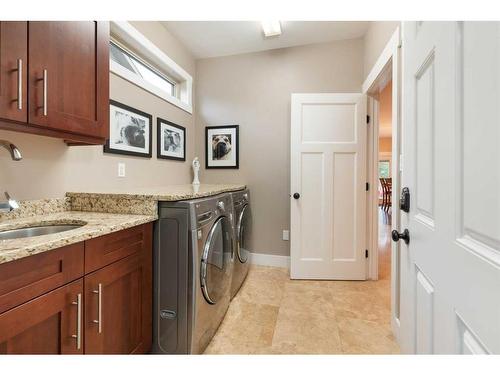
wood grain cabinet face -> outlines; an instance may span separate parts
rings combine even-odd
[[[143,276],[144,270],[139,256],[131,256],[104,268],[90,275],[85,277],[85,333],[86,337],[85,352],[89,354],[125,354],[138,352],[145,345],[141,321],[143,321],[142,308],[144,297]]]
[[[83,260],[84,262],[84,243],[77,243],[48,252],[39,254],[24,258],[14,262],[0,264],[0,313],[19,305],[33,298],[41,295],[78,278],[82,277],[84,273]]]
[[[138,238],[138,233],[141,233],[140,251],[127,256],[127,252],[122,253],[122,259],[85,276],[85,354],[133,354],[145,353],[150,350],[152,337],[152,224],[147,224],[112,234],[107,242],[105,237],[100,237],[104,242],[110,244],[113,249],[120,248],[113,245],[123,238]]]
[[[28,22],[16,22],[0,21],[0,118],[15,121],[27,123],[27,70]]]
[[[83,308],[82,303],[78,304],[78,294],[82,295],[84,282],[80,279],[67,285],[45,294],[0,315],[0,354],[83,354],[83,327],[78,328],[78,323],[83,324],[82,320],[78,318],[79,309]],[[80,346],[78,346],[78,333],[80,333]]]
[[[0,265],[0,354],[79,354],[114,354],[145,353],[150,350],[152,335],[152,223],[131,228],[92,240],[68,246]],[[84,260],[91,259],[93,273],[84,269]],[[87,258],[86,249],[90,250],[91,257]]]
[[[41,22],[29,22],[29,123],[48,128],[74,133],[103,138],[107,136],[109,120],[109,26],[107,22],[82,21],[78,22]]]

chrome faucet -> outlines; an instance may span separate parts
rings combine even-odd
[[[0,146],[1,146],[8,150],[11,156],[12,160],[17,161],[21,160],[22,159],[22,155],[19,149],[12,143],[6,140],[0,140]]]
[[[17,161],[22,160],[22,155],[19,149],[12,143],[6,140],[0,140],[0,146],[8,150],[11,156],[12,160]],[[0,202],[0,212],[10,212],[14,210],[19,208],[19,204],[16,200],[11,198],[8,192],[4,192],[7,202]]]
[[[8,192],[4,192],[5,196],[7,200],[6,202],[0,202],[0,213],[3,213],[10,212],[19,208],[19,203],[14,199],[10,196]]]

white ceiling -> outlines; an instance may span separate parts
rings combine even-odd
[[[223,56],[260,51],[287,47],[340,40],[352,39],[363,37],[369,25],[369,22],[323,21],[281,21],[282,36],[264,39],[260,21],[166,21],[162,24],[178,39],[182,42],[196,59],[211,57]]]

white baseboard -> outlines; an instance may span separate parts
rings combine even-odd
[[[256,253],[251,253],[250,262],[257,265],[277,267],[286,268],[290,268],[290,257],[288,256],[272,255],[268,254]]]

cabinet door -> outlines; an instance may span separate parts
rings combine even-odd
[[[143,353],[149,351],[151,343],[152,328],[151,307],[152,296],[151,283],[151,268],[140,255],[133,255],[103,268],[85,277],[85,353],[90,354],[116,354]]]
[[[14,121],[27,122],[27,59],[28,33],[27,22],[12,22],[0,21],[0,118]]]
[[[107,137],[109,118],[109,24],[105,22],[84,21],[80,22],[47,22],[29,22],[29,123],[43,127],[100,138]]]
[[[43,295],[8,311],[0,315],[0,353],[5,354],[83,354],[83,323],[82,319],[83,309],[82,301],[83,283],[81,279]]]

